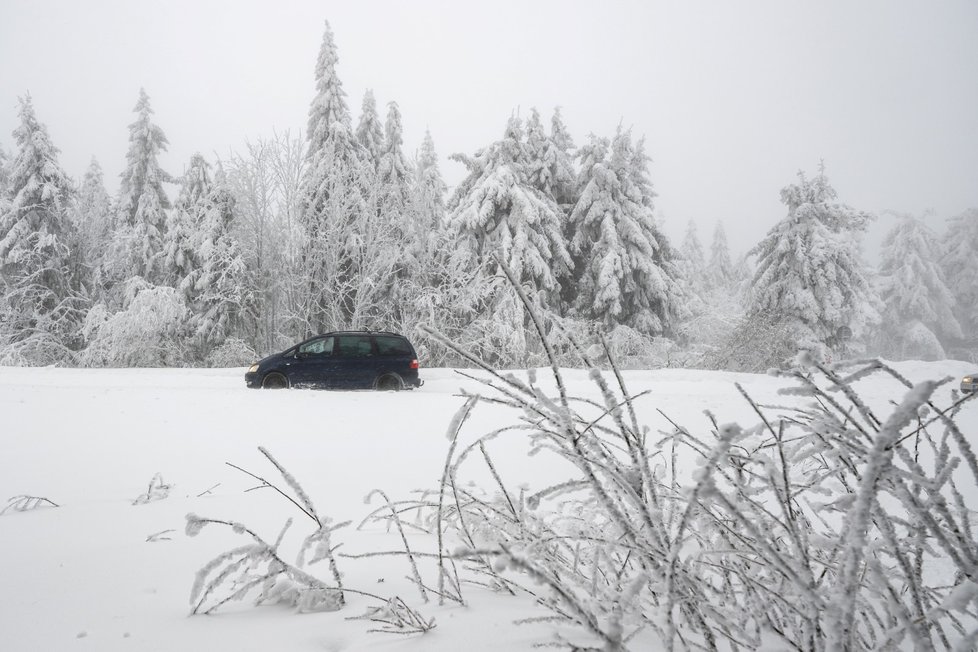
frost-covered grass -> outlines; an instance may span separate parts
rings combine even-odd
[[[541,493],[580,476],[579,460],[551,452],[547,436],[528,437],[538,425],[527,412],[480,399],[460,428],[450,469],[457,494],[439,491],[451,442],[445,436],[466,399],[460,392],[491,394],[482,383],[447,370],[422,370],[426,385],[416,392],[256,392],[244,388],[240,370],[81,370],[0,368],[0,497],[49,496],[59,508],[5,513],[0,519],[0,544],[6,589],[0,593],[0,628],[6,650],[83,649],[391,650],[524,649],[562,637],[594,643],[601,636],[571,624],[575,614],[534,605],[537,597],[556,606],[551,562],[573,566],[574,559],[562,546],[542,546],[553,533],[578,539],[580,578],[599,578],[596,596],[619,590],[619,606],[588,598],[591,588],[565,572],[561,576],[607,635],[619,612],[625,637],[655,605],[649,582],[665,582],[670,575],[643,574],[635,552],[627,564],[607,538],[623,524],[601,521],[601,508],[572,487]],[[773,437],[734,383],[760,405],[781,405],[800,422],[810,398],[777,394],[792,381],[768,376],[685,370],[624,371],[639,426],[650,427],[644,443],[653,453],[650,470],[661,491],[670,540],[683,544],[664,549],[680,599],[694,589],[723,595],[723,562],[705,553],[704,545],[719,535],[718,501],[744,499],[728,479],[704,485],[704,456],[691,437],[710,443],[713,431],[730,434],[737,446],[760,445]],[[349,617],[396,617],[393,608],[365,595],[349,593],[342,610],[296,615],[293,607],[230,602],[210,616],[188,618],[195,573],[222,552],[250,543],[247,535],[210,525],[194,538],[185,537],[186,514],[240,523],[273,544],[290,516],[295,521],[282,543],[283,556],[292,564],[302,540],[318,528],[279,494],[269,489],[246,491],[260,484],[225,461],[277,483],[282,478],[258,450],[263,445],[300,484],[322,518],[353,523],[330,534],[343,586],[386,599],[396,597],[437,626],[426,635],[403,637],[366,633],[380,625]],[[906,393],[894,379],[876,373],[852,384],[883,424]],[[567,394],[593,402],[574,404],[585,418],[598,419],[606,398],[584,370],[561,370]],[[463,582],[459,591],[467,607],[439,596],[437,504],[442,498],[442,564],[454,562],[461,580],[475,580],[504,590]],[[827,522],[813,522],[807,549],[814,563],[846,517],[846,504],[815,511]],[[735,561],[766,581],[785,581],[776,564],[798,545],[785,535],[783,549],[752,560],[739,549]],[[940,544],[923,547],[924,575],[939,588],[959,582]],[[971,371],[966,363],[905,363],[894,366],[913,383]],[[637,635],[635,649],[656,649],[671,625],[661,616]],[[684,514],[675,507],[697,490],[711,508],[688,516],[685,537],[676,536]],[[978,493],[965,463],[954,470],[964,505],[977,505]],[[133,506],[157,472],[171,489],[165,498]],[[978,407],[971,401],[955,418],[966,438],[978,431]],[[772,461],[745,467],[760,483],[763,470],[779,468],[776,446],[760,453]],[[941,590],[944,608],[954,609],[969,603],[966,590]],[[679,605],[674,611],[677,630],[690,641],[698,635]],[[544,370],[537,370],[535,387],[552,399],[558,388]],[[930,474],[937,458],[925,443],[911,449]],[[793,487],[816,471],[801,463],[789,465]],[[425,603],[405,551],[406,541],[429,593]],[[372,491],[381,489],[396,509],[423,506],[399,513],[404,535],[391,520],[387,500]],[[327,562],[306,567],[320,581],[333,584]],[[952,392],[947,385],[935,389],[934,402],[947,405]],[[884,498],[876,508],[899,514],[898,498]],[[863,531],[849,528],[837,560]],[[603,540],[589,546],[583,537],[601,524]],[[771,495],[771,515],[786,524],[781,504]],[[885,537],[871,528],[865,534],[879,550]],[[736,423],[740,428],[717,428],[703,410],[710,410],[719,424]],[[648,481],[624,473],[621,487]],[[467,522],[469,542],[458,515],[482,518]],[[683,426],[690,436],[676,436],[670,421]],[[446,596],[454,586],[448,576],[440,583]],[[763,641],[776,645],[776,635],[765,629]],[[903,602],[911,600],[903,586],[894,587]],[[691,572],[715,564],[715,575]],[[730,616],[737,605],[725,603],[721,615]],[[484,455],[477,439],[521,424],[484,440]],[[932,424],[932,436],[939,443],[942,429]],[[627,448],[612,453],[630,461]],[[526,372],[513,376],[528,384]]]

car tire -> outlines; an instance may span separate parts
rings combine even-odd
[[[283,375],[276,372],[272,372],[263,377],[262,384],[262,389],[284,389],[289,387],[288,379]]]
[[[403,382],[399,377],[393,374],[387,374],[377,379],[375,386],[378,391],[400,391],[403,387]]]

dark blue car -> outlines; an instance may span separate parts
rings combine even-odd
[[[281,353],[271,355],[252,365],[244,376],[248,387],[275,389],[294,387],[312,387],[332,389],[367,389],[390,390],[410,389],[421,385],[417,355],[409,341],[401,335],[389,332],[345,331],[324,334],[306,340]]]

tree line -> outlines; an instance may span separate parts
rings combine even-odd
[[[578,343],[557,351],[572,365],[579,354],[599,355],[604,346],[634,364],[669,364],[755,370],[778,364],[802,347],[821,357],[872,352],[894,357],[975,357],[978,320],[978,209],[955,217],[942,240],[917,217],[902,215],[884,243],[880,268],[872,271],[863,261],[859,236],[873,216],[840,203],[823,167],[780,191],[788,213],[745,256],[733,257],[718,219],[707,257],[692,222],[679,248],[671,245],[656,218],[645,142],[620,126],[610,138],[592,134],[577,147],[557,109],[546,126],[537,109],[508,119],[501,138],[471,155],[453,154],[468,174],[449,194],[429,132],[413,157],[404,153],[402,117],[397,102],[390,102],[382,120],[372,91],[366,93],[355,125],[337,70],[337,48],[327,23],[315,70],[316,87],[304,138],[285,132],[246,143],[242,150],[212,163],[195,153],[179,177],[162,170],[158,159],[169,143],[141,89],[118,193],[111,195],[95,159],[77,186],[67,175],[29,96],[22,98],[13,154],[0,150],[0,363],[25,365],[147,366],[244,364],[311,334],[344,328],[400,331],[412,337],[427,365],[455,364],[459,360],[421,327],[433,328],[493,365],[533,365],[543,353],[529,333],[526,309],[500,268],[508,267],[550,329]],[[167,192],[169,184],[179,188],[174,202]]]

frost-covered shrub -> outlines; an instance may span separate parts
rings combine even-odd
[[[140,505],[164,499],[168,497],[172,486],[164,483],[161,473],[156,473],[150,481],[145,492],[136,497],[133,501],[132,505]]]
[[[398,597],[388,598],[344,586],[334,553],[332,534],[350,522],[333,523],[331,519],[319,515],[312,501],[296,479],[264,448],[258,449],[280,474],[291,494],[261,477],[229,463],[233,467],[259,482],[257,489],[266,488],[278,492],[317,527],[300,541],[294,564],[286,559],[287,537],[294,520],[289,517],[274,542],[269,542],[257,532],[243,523],[199,516],[192,513],[186,515],[186,535],[195,538],[207,525],[221,525],[249,539],[247,544],[222,552],[198,570],[190,595],[191,614],[211,613],[231,602],[253,597],[256,604],[285,604],[301,612],[336,611],[346,604],[345,593],[352,593],[369,597],[382,605],[369,611],[361,617],[382,624],[380,631],[395,633],[424,633],[435,627],[434,621],[424,618]],[[323,580],[305,569],[323,561],[328,563],[330,581]]]
[[[58,507],[59,505],[45,497],[29,495],[18,495],[10,498],[7,505],[0,511],[1,516],[9,511],[20,512],[30,511],[45,506]]]
[[[205,360],[205,365],[209,367],[221,368],[245,366],[255,361],[260,357],[245,341],[238,338],[230,338],[217,347],[209,354]]]
[[[181,364],[186,358],[186,326],[187,309],[182,293],[171,287],[153,285],[136,276],[127,282],[125,290],[125,308],[119,312],[110,313],[104,304],[98,304],[89,311],[84,324],[83,333],[88,344],[78,357],[85,366],[140,367],[161,367]]]
[[[745,316],[737,322],[727,334],[721,338],[714,350],[703,355],[700,365],[709,368],[746,372],[762,372],[770,368],[781,367],[798,352],[799,346],[798,333],[789,320],[776,313],[762,312]]]

